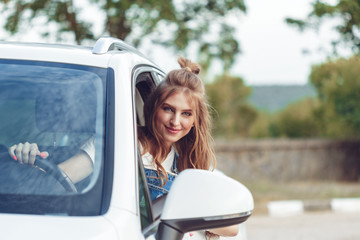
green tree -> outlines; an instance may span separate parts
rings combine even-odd
[[[272,117],[272,115],[266,111],[259,111],[257,112],[257,116],[256,118],[250,127],[250,131],[249,132],[250,138],[268,138],[277,134],[271,134],[271,129],[270,129]]]
[[[323,20],[328,19],[341,19],[341,23],[336,27],[337,32],[341,34],[341,39],[334,39],[332,43],[333,44],[335,53],[336,53],[336,47],[339,43],[343,43],[350,44],[353,50],[356,54],[360,54],[360,1],[356,0],[339,0],[334,4],[330,4],[323,2],[325,1],[317,0],[312,3],[313,8],[306,19],[297,19],[287,18],[286,21],[288,23],[297,26],[301,30],[309,28],[316,28],[320,26]]]
[[[293,138],[305,138],[322,136],[322,124],[316,116],[316,113],[320,106],[319,100],[312,98],[306,98],[291,104],[284,109],[273,114],[270,114],[266,112],[259,112],[257,117],[251,126],[250,133],[250,137],[255,138],[276,138],[280,137]]]
[[[278,137],[301,138],[316,137],[349,138],[359,137],[360,133],[360,56],[356,55],[348,59],[342,58],[328,61],[318,65],[314,65],[309,78],[311,83],[315,88],[317,92],[317,99],[308,98],[292,104],[287,107],[283,110],[271,116],[261,113],[251,126],[250,136],[258,138],[269,137]]]
[[[244,85],[242,78],[232,76],[225,74],[217,77],[214,82],[206,85],[207,92],[211,106],[215,109],[214,122],[215,127],[214,132],[217,136],[234,137],[248,137],[251,124],[255,120],[257,113],[255,109],[246,102],[251,92],[251,88]]]
[[[244,0],[225,0],[219,1],[215,0],[193,1],[143,0],[106,0],[99,1],[89,0],[88,5],[95,5],[101,14],[105,14],[106,18],[104,25],[103,33],[129,42],[137,47],[146,36],[157,43],[173,47],[178,51],[183,51],[192,43],[196,44],[201,54],[200,59],[206,67],[210,65],[212,59],[220,59],[224,64],[225,70],[231,66],[235,57],[240,51],[239,42],[234,38],[235,29],[230,25],[227,15],[237,16],[246,11]],[[90,22],[81,19],[80,16],[87,8],[81,9],[75,6],[73,0],[54,1],[50,0],[0,0],[2,4],[2,12],[8,15],[4,28],[12,34],[18,33],[20,26],[32,24],[34,19],[45,18],[48,24],[54,24],[58,27],[57,32],[60,39],[64,33],[72,33],[75,41],[79,44],[83,41],[96,39],[100,36],[95,36]],[[44,36],[49,34],[45,29]]]
[[[315,112],[319,109],[319,104],[318,99],[306,98],[302,100],[294,103],[293,103],[288,106],[282,111],[274,115],[269,128],[272,137],[278,137],[301,138],[317,137],[321,135],[321,124],[315,116]]]
[[[350,137],[359,136],[360,132],[360,56],[354,56],[348,59],[340,59],[324,63],[313,67],[310,76],[310,80],[317,90],[319,99],[322,104],[322,108],[317,112],[317,116],[323,121],[327,135],[338,137]]]

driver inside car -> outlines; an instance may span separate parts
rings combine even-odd
[[[77,153],[73,156],[57,165],[70,179],[73,184],[77,183],[89,176],[93,171],[95,152],[94,141],[94,137],[91,137],[82,145]],[[37,156],[39,156],[43,159],[49,158],[49,153],[46,151],[41,152],[38,147],[39,146],[35,143],[24,142],[26,143],[19,143],[12,146],[8,149],[10,156],[16,161],[20,164],[28,164],[32,166],[34,165]]]

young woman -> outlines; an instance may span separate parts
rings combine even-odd
[[[211,124],[207,101],[203,84],[201,80],[197,75],[200,71],[199,66],[182,57],[178,59],[181,69],[171,71],[163,82],[161,82],[148,98],[145,102],[144,110],[145,122],[145,126],[139,128],[139,136],[140,148],[146,173],[150,184],[150,192],[153,200],[167,192],[176,174],[185,169],[192,168],[208,170],[215,167],[215,159],[211,144],[210,126]]]
[[[139,128],[139,143],[152,200],[157,198],[168,192],[174,179],[178,173],[188,168],[211,170],[215,167],[215,158],[211,143],[212,139],[211,134],[211,120],[204,85],[198,75],[200,71],[200,66],[187,59],[181,57],[177,60],[182,69],[172,71],[167,75],[165,80],[159,84],[146,101],[144,106],[145,126]],[[238,230],[238,225],[228,227],[210,230],[211,233],[223,236],[233,236],[237,234]]]

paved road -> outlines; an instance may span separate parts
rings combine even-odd
[[[300,215],[288,217],[274,217],[264,216],[251,216],[246,223],[247,233],[248,240],[264,240],[268,239],[273,240],[329,240],[360,240],[360,212],[354,213],[314,212],[312,213],[305,213]]]

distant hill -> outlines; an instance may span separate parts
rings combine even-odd
[[[250,86],[252,89],[252,93],[249,98],[249,102],[258,109],[267,111],[271,113],[284,109],[288,105],[292,103],[300,100],[307,97],[316,97],[316,93],[314,89],[311,85],[305,84],[307,85],[281,85],[259,86]]]

